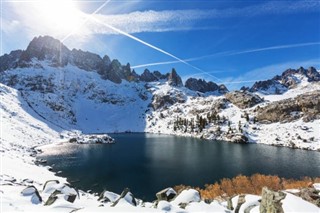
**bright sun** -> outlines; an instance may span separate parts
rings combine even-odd
[[[41,22],[45,24],[48,27],[62,34],[66,33],[70,33],[79,27],[83,18],[83,14],[77,7],[74,1],[70,0],[43,0],[34,2],[34,6],[38,14],[34,14],[41,18]]]

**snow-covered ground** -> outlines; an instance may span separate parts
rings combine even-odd
[[[161,201],[156,209],[152,203],[144,203],[139,200],[136,208],[125,197],[113,208],[111,203],[101,203],[96,195],[80,192],[74,203],[67,202],[63,197],[50,206],[43,205],[51,194],[42,188],[47,180],[59,180],[60,184],[66,183],[66,179],[57,176],[51,172],[49,167],[35,165],[35,147],[64,141],[73,136],[76,129],[86,133],[123,132],[127,131],[149,132],[184,135],[196,137],[215,138],[211,130],[214,126],[209,126],[201,133],[193,134],[173,131],[173,123],[177,116],[193,119],[197,112],[204,116],[211,108],[213,103],[222,98],[213,94],[198,97],[197,93],[183,88],[170,87],[166,82],[151,83],[146,86],[142,83],[131,83],[125,82],[119,85],[100,79],[97,73],[84,71],[75,67],[53,68],[43,63],[40,68],[30,68],[10,70],[7,75],[2,75],[2,82],[7,82],[10,86],[0,84],[1,136],[1,169],[0,180],[1,212],[14,211],[53,211],[70,212],[76,209],[80,212],[110,211],[129,212],[157,212],[161,211],[172,212],[231,212],[226,209],[226,204],[215,201],[210,204],[200,201],[195,191],[185,192],[171,202]],[[319,127],[319,120],[307,123],[300,120],[290,123],[285,123],[246,125],[246,120],[240,116],[245,111],[251,112],[254,108],[242,110],[229,103],[227,108],[221,111],[220,115],[229,118],[234,128],[241,122],[251,142],[271,144],[276,142],[286,146],[283,142],[289,139],[298,147],[319,150],[320,146]],[[164,109],[154,111],[148,107],[152,100],[151,93],[176,95],[185,100],[185,103],[177,103]],[[306,212],[318,212],[319,208],[290,194],[284,201],[285,212],[295,212],[295,206]],[[24,195],[20,193],[29,185],[35,186],[43,199],[41,203],[32,195]],[[272,96],[262,95],[267,100],[273,101],[295,96],[301,88],[294,89],[281,96]],[[297,132],[303,140],[314,136],[314,142],[306,143],[296,137]],[[312,89],[319,89],[319,85],[309,85],[303,85],[306,91]],[[256,202],[259,197],[249,196],[246,202]],[[178,204],[182,202],[189,203],[185,209],[181,209]],[[225,131],[228,127],[224,124],[221,131]]]
[[[267,101],[247,109],[240,109],[229,102],[225,108],[219,111],[219,117],[226,117],[230,122],[231,128],[237,132],[239,127],[239,122],[244,133],[248,138],[250,143],[259,143],[271,145],[284,146],[312,150],[320,150],[320,120],[318,119],[309,122],[305,122],[301,119],[292,122],[282,123],[278,122],[269,124],[255,123],[251,120],[255,112],[255,108],[263,106],[271,102],[292,98],[307,92],[320,90],[320,82],[308,83],[303,81],[297,87],[289,90],[283,94],[279,95],[269,95],[256,93]],[[212,113],[216,102],[223,99],[225,96],[218,96],[214,94],[206,94],[202,97],[199,97],[194,93],[184,88],[178,90],[167,85],[168,84],[154,85],[153,94],[173,94],[173,96],[181,93],[185,95],[185,103],[178,103],[163,109],[158,110],[147,116],[147,131],[153,133],[160,133],[180,135],[209,139],[213,139],[227,140],[225,137],[216,135],[217,126],[210,124],[202,132],[174,131],[174,121],[178,118],[189,119],[196,119],[196,115],[206,117],[208,113]],[[226,132],[229,127],[226,123],[220,126],[222,132]],[[244,113],[250,114],[250,123],[244,118]]]

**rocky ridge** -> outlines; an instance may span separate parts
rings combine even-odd
[[[215,83],[211,81],[207,82],[205,80],[201,79],[189,78],[185,83],[185,87],[189,89],[194,91],[198,91],[204,93],[209,92],[213,92],[217,91],[220,94],[224,94],[229,91],[228,90],[224,85],[220,85],[220,86]]]
[[[254,84],[249,90],[251,92],[259,92],[273,94],[282,94],[288,90],[289,89],[295,88],[302,80],[302,78],[304,78],[309,82],[316,82],[320,81],[320,73],[313,67],[306,69],[302,67],[301,67],[297,69],[288,69],[281,74],[276,76],[271,79],[263,81],[259,81]]]
[[[319,121],[318,91],[320,88],[318,80],[319,73],[312,67],[308,69],[300,68],[296,70],[290,69],[278,76],[268,81],[271,86],[275,82],[286,91],[285,94],[273,96],[268,93],[262,93],[262,89],[271,89],[258,82],[250,89],[229,92],[225,86],[192,78],[187,80],[184,87],[181,78],[173,68],[170,73],[162,74],[156,70],[152,72],[146,69],[140,76],[130,68],[130,63],[124,66],[116,59],[112,60],[107,56],[101,57],[95,54],[78,50],[70,50],[57,40],[47,37],[34,38],[25,51],[16,51],[0,57],[1,64],[7,69],[1,73],[0,82],[12,88],[17,90],[19,98],[25,101],[30,109],[50,123],[67,130],[76,129],[86,132],[102,133],[107,132],[146,132],[182,135],[214,140],[225,140],[239,143],[258,142],[317,150],[319,141],[316,136],[316,126]],[[306,126],[307,130],[295,135],[293,141],[287,143],[284,134],[279,136],[275,131],[281,129],[289,134],[293,126]],[[270,131],[275,133],[273,137],[264,137]],[[316,139],[307,143],[302,142],[314,137]],[[252,92],[253,87],[257,88],[256,92]],[[290,79],[296,80],[294,85]]]
[[[13,51],[0,57],[0,72],[11,69],[33,67],[41,67],[41,63],[36,63],[32,60],[42,61],[46,61],[53,67],[64,67],[69,64],[90,72],[96,72],[100,75],[102,79],[109,80],[118,84],[124,80],[129,81],[137,81],[150,82],[162,80],[167,80],[171,86],[183,86],[182,84],[181,77],[177,74],[175,70],[164,75],[157,71],[151,72],[147,68],[141,76],[137,74],[134,70],[131,70],[130,64],[123,65],[116,59],[110,60],[109,56],[105,55],[102,59],[99,55],[90,52],[74,49],[70,50],[62,43],[60,41],[49,36],[40,36],[33,39],[28,46],[26,50],[19,50]]]

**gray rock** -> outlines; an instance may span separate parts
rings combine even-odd
[[[319,208],[320,206],[320,197],[319,190],[317,190],[314,188],[302,188],[299,193],[296,193],[295,195],[300,197],[305,200],[318,206]]]
[[[227,108],[227,104],[228,100],[225,98],[221,98],[217,100],[215,100],[212,104],[211,111],[214,112],[220,112],[222,110]]]
[[[44,205],[47,206],[52,205],[58,198],[58,196],[56,195],[62,194],[60,190],[55,190],[49,197],[45,203]]]
[[[137,206],[137,202],[135,198],[132,193],[131,193],[129,188],[125,188],[118,199],[111,205],[112,207],[116,206],[121,199],[124,199],[129,203],[134,206]]]
[[[280,191],[279,192],[275,192],[271,190],[270,190],[266,187],[265,186],[262,190],[262,197],[260,207],[260,213],[282,213],[284,212],[282,206],[281,200],[283,200],[286,196],[286,194],[285,193]]]
[[[167,188],[165,189],[164,189],[160,191],[157,193],[156,194],[157,200],[159,201],[161,200],[170,201],[178,194],[171,188]]]
[[[303,117],[304,121],[307,122],[316,119],[320,118],[320,90],[312,92],[303,94],[291,99],[287,99],[279,101],[273,102],[264,107],[257,109],[257,113],[256,118],[259,122],[271,123],[276,122],[290,122],[299,119]]]
[[[246,202],[245,197],[245,195],[239,195],[238,201],[237,205],[235,209],[235,213],[239,213],[239,211],[243,203],[244,204]]]
[[[149,105],[155,110],[157,110],[161,108],[170,106],[176,103],[185,103],[186,99],[185,98],[182,94],[178,93],[174,95],[167,95],[157,94],[153,96],[152,103]]]
[[[226,99],[238,107],[242,109],[249,108],[255,106],[255,105],[260,103],[263,102],[263,98],[262,100],[258,95],[245,91],[235,91],[225,94]]]
[[[244,135],[241,133],[227,133],[226,136],[225,136],[228,141],[235,143],[239,143],[243,144],[248,143],[248,138]]]
[[[232,198],[230,197],[228,197],[227,200],[227,209],[232,210],[230,211],[234,210],[232,202]]]

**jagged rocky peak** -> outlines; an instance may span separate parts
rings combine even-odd
[[[70,52],[70,50],[60,42],[60,41],[49,36],[38,36],[40,37],[35,37],[29,44],[26,50],[22,52],[21,56],[20,57],[20,62],[28,62],[32,59],[35,58],[39,60],[50,60],[58,65],[64,66],[68,63],[68,59]]]
[[[146,69],[145,69],[143,73],[141,75],[139,79],[140,79],[140,81],[148,82],[152,82],[162,80],[168,80],[169,76],[169,73],[165,74],[161,74],[159,71],[155,71],[151,72],[150,70]]]
[[[300,67],[300,68],[296,70],[294,69],[289,69],[282,73],[282,74],[283,75],[274,77],[275,80],[279,80],[282,84],[290,88],[295,86],[299,83],[300,83],[299,75],[306,78],[308,82],[320,81],[320,74],[314,67],[310,67],[307,69],[302,68],[304,67]]]
[[[190,78],[186,81],[185,86],[185,87],[189,89],[194,91],[198,91],[203,93],[208,92],[213,92],[217,91],[221,94],[224,94],[228,92],[228,90],[225,85],[218,85],[215,83],[211,81],[207,82],[205,80],[201,79]]]
[[[285,92],[289,89],[296,87],[302,80],[302,78],[304,78],[309,82],[311,82],[320,81],[320,73],[313,67],[306,69],[302,67],[298,68],[300,69],[288,69],[281,74],[276,76],[271,79],[268,80],[255,82],[255,84],[251,87],[249,91],[252,92],[259,92],[271,94],[281,94]]]
[[[282,84],[278,81],[273,79],[270,80],[260,81],[254,83],[254,85],[248,90],[251,92],[260,92],[270,94],[281,94],[287,91],[289,89],[284,85]]]
[[[69,62],[74,65],[78,67],[87,71],[92,71],[102,69],[100,68],[104,65],[103,60],[98,54],[96,54],[89,52],[85,52],[81,50],[72,49],[71,54],[71,56]]]
[[[224,84],[220,84],[222,85],[219,85],[219,90],[217,91],[221,94],[224,94],[229,92],[229,91],[225,85]]]
[[[177,73],[175,69],[173,68],[171,72],[168,77],[168,81],[169,85],[174,86],[183,86],[181,78]]]
[[[141,74],[140,79],[142,81],[146,82],[150,82],[157,81],[158,80],[156,76],[152,73],[149,71],[151,70],[145,69],[143,73]]]

